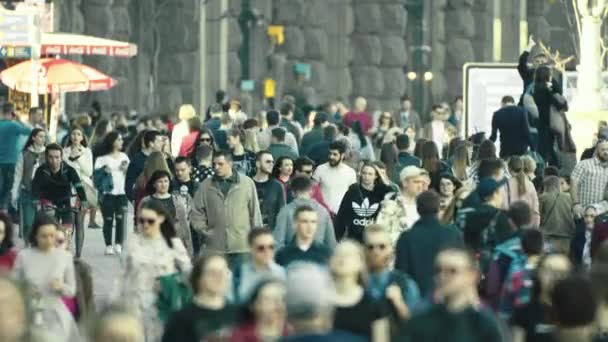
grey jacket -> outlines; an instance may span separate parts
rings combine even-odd
[[[277,249],[290,243],[295,238],[295,228],[293,215],[298,207],[305,205],[312,207],[317,212],[318,218],[318,224],[315,236],[315,241],[323,245],[332,249],[336,244],[335,231],[330,217],[328,211],[314,200],[310,199],[295,198],[292,202],[284,206],[280,211],[276,219],[276,225],[274,228],[273,235],[277,245]]]
[[[191,219],[191,224],[194,229],[202,233],[206,238],[206,246],[210,251],[226,253],[241,253],[250,251],[247,240],[249,231],[253,228],[262,226],[262,218],[255,183],[249,178],[237,173],[237,181],[231,187],[225,197],[213,177],[208,178],[203,182],[196,193],[192,204]]]
[[[192,238],[190,230],[190,226],[186,201],[180,196],[173,195],[171,196],[176,212],[176,217],[174,218],[177,237],[181,239],[184,245],[190,256],[193,256],[193,245]],[[145,196],[141,201],[138,208],[137,212],[139,212],[143,204],[150,200],[151,196]]]

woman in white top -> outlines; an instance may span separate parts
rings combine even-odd
[[[65,250],[56,247],[56,236],[58,229],[58,225],[52,217],[41,215],[37,219],[32,228],[32,232],[30,236],[30,248],[23,250],[18,254],[13,271],[14,278],[24,281],[30,286],[34,301],[35,319],[40,321],[49,334],[56,336],[58,341],[81,341],[77,327],[73,318],[60,297],[65,296],[74,296],[76,292],[76,285],[74,268],[72,256]]]
[[[110,177],[112,181],[112,187],[105,189],[99,189],[99,196],[103,220],[103,234],[106,247],[105,255],[121,254],[122,250],[122,245],[124,238],[124,227],[127,204],[127,198],[125,192],[125,180],[129,162],[128,156],[122,152],[123,144],[123,139],[118,131],[112,131],[106,135],[100,148],[100,156],[96,159],[94,168],[97,175],[103,171],[106,177]],[[116,232],[114,238],[114,246],[112,246],[112,229],[115,221],[116,223]]]
[[[71,131],[67,142],[63,152],[64,161],[70,166],[75,169],[79,176],[87,197],[87,201],[90,206],[90,216],[89,220],[90,226],[94,227],[97,203],[97,192],[94,187],[92,179],[93,167],[93,157],[92,152],[88,145],[87,139],[83,129],[80,127],[74,126]]]
[[[189,273],[192,267],[188,254],[181,240],[177,238],[175,228],[169,215],[160,203],[152,201],[143,203],[138,214],[138,228],[139,234],[132,234],[127,242],[126,247],[121,259],[123,275],[119,293],[121,299],[142,320],[145,329],[146,341],[158,341],[162,334],[163,326],[160,320],[156,306],[158,291],[156,287],[158,277],[173,274],[179,271],[183,273]]]

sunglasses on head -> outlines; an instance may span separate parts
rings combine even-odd
[[[268,245],[260,245],[256,246],[256,250],[259,252],[263,252],[267,250],[272,251],[275,249],[275,245],[274,244],[270,244]]]
[[[145,224],[152,225],[155,223],[156,223],[156,221],[155,219],[143,218],[139,218],[138,220],[140,224],[145,225]]]
[[[366,244],[366,248],[371,251],[375,249],[381,250],[382,251],[386,249],[387,248],[387,244],[381,243],[379,244]]]

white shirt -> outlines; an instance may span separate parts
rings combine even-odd
[[[96,170],[107,166],[110,168],[113,182],[113,190],[108,194],[113,195],[125,195],[124,187],[125,189],[126,168],[121,170],[121,164],[125,161],[129,164],[129,158],[125,153],[121,152],[117,158],[113,158],[112,154],[101,156],[96,159],[94,169]]]
[[[344,163],[342,163],[336,167],[331,167],[328,162],[319,166],[314,172],[313,179],[319,182],[321,188],[321,192],[325,201],[329,208],[333,213],[337,213],[343,197],[350,186],[357,181],[356,171]]]
[[[403,218],[404,222],[403,222],[405,227],[408,227],[405,229],[410,229],[420,218],[417,208],[416,202],[409,203],[405,203],[405,200],[403,203],[403,207],[405,211],[405,217]]]

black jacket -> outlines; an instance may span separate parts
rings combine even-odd
[[[460,233],[454,226],[443,226],[435,216],[424,216],[413,225],[411,229],[402,233],[397,241],[396,254],[395,269],[407,274],[416,282],[423,297],[431,293],[433,287],[434,265],[435,259],[439,251],[446,246],[458,246],[462,245],[462,238]]]
[[[489,243],[496,245],[505,241],[512,236],[513,232],[507,216],[505,212],[490,205],[483,203],[474,208],[463,208],[458,212],[457,223],[459,227],[463,232],[463,236],[466,247],[478,252],[483,248],[487,247],[484,243],[483,234],[490,226],[494,221],[494,233],[492,236],[488,235]]]
[[[533,97],[539,112],[539,128],[543,127],[548,129],[550,126],[550,120],[551,106],[555,106],[559,110],[568,110],[568,105],[560,102],[555,98],[554,94],[559,93],[559,89],[556,89],[554,85],[551,89],[544,85],[535,85],[534,90]]]
[[[293,262],[299,261],[308,262],[312,262],[326,267],[332,252],[329,248],[317,243],[313,243],[308,250],[304,251],[297,246],[295,237],[291,244],[289,244],[278,250],[274,260],[281,266],[286,267]]]
[[[526,111],[521,107],[513,105],[501,108],[493,114],[492,123],[492,132],[490,138],[494,143],[497,139],[497,132],[500,131],[500,157],[505,158],[517,155],[523,155],[527,150],[527,148],[533,146],[530,134],[530,128]]]
[[[86,201],[87,199],[78,174],[72,167],[63,162],[58,173],[53,174],[46,163],[40,166],[36,171],[32,183],[32,192],[34,197],[38,199],[51,201],[54,205],[61,206],[69,205],[72,192],[71,190],[74,186],[81,201]]]
[[[263,223],[272,229],[275,228],[276,218],[280,210],[285,204],[285,197],[282,185],[274,179],[270,179],[267,181],[262,183],[258,182],[253,179],[256,187]]]
[[[363,233],[365,226],[372,224],[380,211],[381,202],[387,194],[393,190],[390,187],[381,183],[377,184],[372,192],[365,189],[358,183],[350,186],[343,198],[335,220],[335,226],[336,236],[338,240],[342,239],[345,235],[360,242],[363,242]]]
[[[518,63],[518,67],[517,68],[521,78],[522,78],[523,84],[522,98],[527,89],[532,83],[534,79],[535,68],[528,64],[528,58],[530,53],[528,51],[524,51],[520,56]],[[559,81],[554,78],[553,77],[552,81],[553,86],[551,87],[554,89],[561,94],[561,85]],[[521,98],[520,100],[520,106],[521,104]]]
[[[570,245],[570,256],[573,263],[578,266],[582,265],[582,260],[583,252],[586,241],[586,230],[585,226],[583,222],[579,222],[576,226],[576,229]]]

